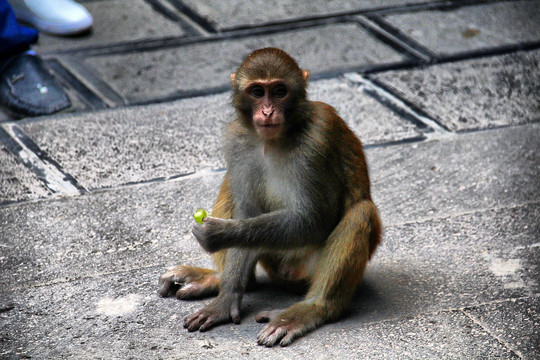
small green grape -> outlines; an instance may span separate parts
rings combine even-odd
[[[204,218],[208,217],[208,213],[205,209],[201,208],[197,209],[193,216],[194,216],[195,221],[200,224],[202,224]]]

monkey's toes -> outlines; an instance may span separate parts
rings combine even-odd
[[[278,343],[282,346],[288,346],[296,339],[306,333],[307,328],[303,325],[277,315],[272,318],[271,322],[264,327],[259,334],[257,340],[259,345],[263,345],[267,347],[272,347]],[[281,313],[280,309],[266,313]]]
[[[274,346],[278,342],[287,334],[287,328],[282,326],[267,325],[259,334],[257,340],[258,344],[263,346],[270,347]]]

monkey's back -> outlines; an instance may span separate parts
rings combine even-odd
[[[318,134],[329,134],[318,141],[325,143],[322,147],[333,155],[329,155],[330,161],[335,162],[334,171],[338,173],[348,194],[346,201],[350,205],[364,199],[371,200],[370,185],[367,162],[364,153],[362,144],[360,140],[349,127],[332,106],[322,102],[312,101],[314,112],[313,120],[321,128]]]

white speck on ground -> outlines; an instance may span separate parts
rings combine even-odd
[[[139,295],[131,294],[123,297],[113,298],[108,297],[101,300],[97,303],[97,312],[104,315],[113,317],[114,316],[123,316],[128,314],[132,312],[137,308],[139,300]]]

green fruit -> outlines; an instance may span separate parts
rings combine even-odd
[[[200,208],[198,209],[197,209],[193,216],[194,216],[195,221],[200,224],[202,224],[204,218],[208,217],[208,212],[204,209]]]

